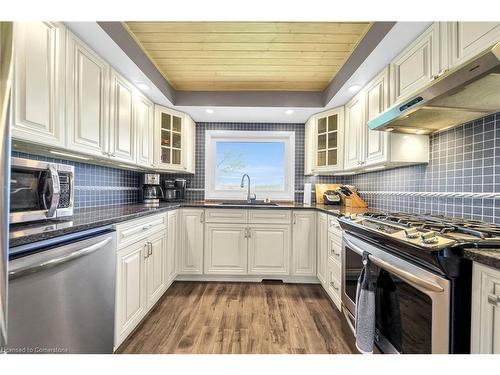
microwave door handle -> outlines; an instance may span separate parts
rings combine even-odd
[[[370,260],[376,265],[387,271],[396,275],[407,282],[417,285],[429,291],[436,292],[443,292],[444,288],[437,284],[427,280],[421,278],[384,261],[370,254]],[[363,250],[358,247],[346,238],[344,236],[344,240],[352,250],[356,251],[359,255],[363,255]]]
[[[49,189],[51,189],[51,197],[52,197],[51,201],[50,206],[47,213],[47,218],[53,218],[59,203],[60,193],[60,185],[58,172],[55,166],[49,166],[49,171],[52,184],[49,184]]]

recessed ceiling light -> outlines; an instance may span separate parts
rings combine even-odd
[[[140,83],[136,83],[136,85],[140,90],[144,90],[146,91],[150,89],[150,88],[147,84],[139,82]]]
[[[425,132],[426,131],[422,129],[418,129],[414,132],[417,134],[424,134]]]
[[[347,89],[349,90],[347,91],[352,92],[356,92],[360,90],[361,86],[359,85],[353,85]]]
[[[394,128],[390,127],[385,129],[387,130],[386,131],[390,132],[394,131]]]
[[[290,109],[286,110],[285,113],[286,115],[290,115],[294,113],[294,110]]]
[[[210,108],[208,108],[204,111],[209,114],[215,113],[214,112],[214,110]]]

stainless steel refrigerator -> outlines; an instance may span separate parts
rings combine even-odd
[[[4,351],[7,339],[7,285],[8,281],[7,272],[8,259],[9,207],[9,189],[10,185],[9,181],[10,169],[10,125],[11,121],[10,102],[12,67],[13,31],[13,22],[0,22],[0,182],[0,291],[0,352]]]

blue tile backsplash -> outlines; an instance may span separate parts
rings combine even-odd
[[[353,176],[304,176],[304,124],[254,123],[197,123],[196,154],[196,175],[164,175],[163,177],[180,177],[188,179],[188,199],[204,199],[204,164],[205,130],[216,130],[295,131],[296,146],[295,169],[296,200],[301,202],[303,195],[303,186],[305,182],[318,183],[342,183],[355,185],[371,208],[389,211],[397,211],[438,214],[500,223],[500,112],[430,136],[430,164],[420,165],[366,173]]]
[[[187,199],[192,200],[204,199],[205,157],[205,130],[289,131],[295,131],[295,199],[302,202],[304,183],[342,183],[355,185],[371,208],[389,211],[396,211],[437,214],[500,223],[500,112],[469,123],[430,136],[430,162],[426,165],[420,165],[366,173],[353,176],[304,176],[304,124],[256,123],[197,123],[196,146],[196,175],[178,174],[163,174],[162,179],[180,177],[188,179]],[[140,179],[142,173],[47,157],[14,152],[13,156],[58,162],[74,165],[76,173],[75,190],[75,208],[97,207],[127,203],[139,203],[141,186]]]
[[[66,160],[18,152],[13,151],[11,156],[16,157],[60,163],[71,165],[75,166],[75,191],[74,204],[76,209],[82,208],[99,207],[122,204],[139,202],[141,187],[140,178],[143,173],[130,170],[125,170]]]

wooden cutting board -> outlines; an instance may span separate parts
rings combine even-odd
[[[324,203],[323,199],[323,195],[325,191],[330,190],[334,190],[339,187],[343,185],[341,184],[315,184],[316,203],[320,204]]]

